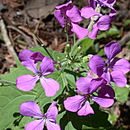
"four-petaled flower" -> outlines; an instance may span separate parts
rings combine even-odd
[[[23,91],[28,91],[32,90],[35,86],[37,81],[40,79],[41,84],[45,91],[45,95],[49,97],[54,96],[59,89],[59,83],[53,79],[51,78],[49,78],[43,77],[50,74],[53,72],[55,72],[54,63],[55,62],[51,59],[42,55],[40,52],[35,52],[28,50],[23,50],[19,55],[19,59],[24,66],[28,69],[34,73],[36,74],[34,75],[22,75],[17,78],[16,81],[17,88]],[[42,61],[41,62],[39,70],[37,68],[37,63],[38,61]]]
[[[96,39],[97,35],[99,30],[102,31],[108,30],[110,26],[111,21],[111,17],[108,15],[103,15],[105,16],[101,16],[97,22],[93,25],[93,29],[92,30],[89,34],[88,37],[92,39]]]
[[[119,44],[115,42],[111,42],[107,44],[104,48],[104,50],[108,60],[107,61],[103,60],[100,56],[96,55],[93,56],[90,60],[88,64],[90,69],[92,72],[100,77],[104,78],[110,85],[112,80],[114,82],[118,85],[116,86],[122,87],[126,86],[127,80],[125,76],[126,73],[129,72],[130,68],[130,64],[129,63],[125,58],[119,59],[114,59],[114,58],[117,54],[121,52],[121,48]]]
[[[88,33],[88,29],[83,28],[78,25],[78,22],[82,21],[82,18],[80,12],[77,7],[78,6],[71,6],[72,1],[70,0],[68,3],[60,5],[55,7],[56,9],[55,13],[54,14],[57,19],[61,25],[62,27],[66,27],[67,28],[69,24],[71,31],[75,33],[79,39],[83,39]],[[68,29],[67,31],[69,31]]]
[[[44,114],[42,114],[42,113],[38,105],[39,104],[37,104],[33,101],[27,101],[23,103],[20,106],[20,113],[24,116],[37,118],[39,118],[31,122],[26,125],[25,130],[43,130],[45,122],[46,124],[46,126],[48,130],[60,130],[60,126],[56,123],[56,117],[58,113],[57,107],[56,106],[56,102],[52,102],[52,103],[49,108],[47,112]]]
[[[110,8],[110,9],[114,9],[113,6],[115,4],[116,0],[89,0],[88,3],[89,1],[89,5],[95,9],[96,7],[96,2],[102,6],[106,6]]]
[[[81,77],[76,81],[77,93],[79,93],[79,94],[75,96],[69,97],[64,101],[64,105],[65,109],[72,112],[77,112],[78,110],[78,115],[81,116],[85,116],[89,114],[94,114],[94,112],[91,106],[90,105],[89,100],[91,99],[98,104],[103,107],[110,107],[114,102],[114,97],[115,95],[113,89],[109,86],[105,84],[107,83],[103,81],[105,80],[101,78],[93,79],[89,76],[87,78],[85,77]],[[100,87],[101,87],[98,91],[98,96],[94,96],[93,93]]]

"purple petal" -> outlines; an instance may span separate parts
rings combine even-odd
[[[65,4],[60,5],[55,7],[57,9],[65,8],[69,6],[70,6],[70,5],[72,2],[72,0],[71,0]]]
[[[113,6],[115,4],[116,0],[107,0],[107,3],[112,5]]]
[[[88,0],[90,6],[94,8],[95,10],[96,6],[96,1],[94,0]]]
[[[116,85],[120,87],[125,87],[127,83],[127,80],[124,74],[122,73],[124,72],[118,71],[112,71],[111,73],[112,81],[115,82]]]
[[[88,101],[86,101],[82,108],[78,111],[78,115],[81,116],[87,116],[89,114],[94,114],[94,112]]]
[[[106,85],[102,87],[101,88],[98,92],[98,97],[93,96],[92,99],[94,101],[98,104],[103,107],[108,107],[112,106],[113,102],[114,104],[114,99],[115,95],[114,91],[110,86]]]
[[[90,83],[89,92],[90,93],[91,93],[95,92],[98,88],[107,83],[103,78],[99,78],[95,79],[92,79]]]
[[[79,39],[82,39],[86,37],[88,33],[89,30],[81,27],[77,24],[71,23],[72,27],[71,31],[75,33]]]
[[[110,16],[106,15],[102,16],[99,20],[98,19],[97,26],[99,30],[104,30],[102,31],[107,30],[108,30],[110,26],[111,20]]]
[[[97,24],[96,22],[93,26],[93,28],[91,32],[89,33],[88,37],[92,39],[96,39],[98,33],[98,29]]]
[[[77,112],[81,107],[81,106],[85,99],[85,97],[80,95],[75,95],[77,96],[69,97],[65,100],[64,101],[64,106],[66,110],[73,112]]]
[[[91,82],[92,78],[80,77],[76,82],[76,86],[79,91],[84,94],[89,94],[90,84],[90,80]]]
[[[24,50],[20,52],[18,58],[19,56],[19,59],[21,62],[29,60],[32,54],[34,54],[34,52],[30,50]]]
[[[38,61],[42,61],[44,57],[44,55],[43,54],[39,52],[36,52],[32,54],[30,58],[35,61],[36,64]]]
[[[111,86],[111,78],[110,73],[107,69],[107,71],[103,73],[101,77],[104,78]]]
[[[38,72],[37,67],[37,63],[35,63],[35,61],[30,59],[29,60],[21,62],[23,66],[24,66],[28,69],[36,74]]]
[[[46,96],[50,97],[54,96],[59,89],[59,83],[53,79],[49,78],[42,77],[41,79],[40,77],[40,80],[41,84],[44,89],[45,93]]]
[[[58,21],[61,25],[63,28],[65,25],[65,21],[64,16],[61,12],[61,10],[56,10],[54,14],[54,15]]]
[[[77,7],[78,6],[73,6],[71,9],[66,11],[66,15],[68,16],[71,21],[76,23],[81,21],[82,20],[82,16],[81,18],[80,13]]]
[[[113,99],[98,97],[94,97],[93,95],[92,100],[98,104],[102,107],[108,107],[113,106],[111,105],[115,102],[114,101]]]
[[[21,65],[22,63],[26,68],[35,73],[37,73],[37,64],[35,64],[35,61],[30,58],[34,53],[33,51],[27,50],[23,50],[23,51],[19,53],[19,60],[21,61]]]
[[[115,42],[112,42],[112,41],[108,43],[104,48],[104,50],[108,60],[109,61],[113,58],[119,53],[121,52],[121,48],[119,44]]]
[[[34,101],[27,101],[23,103],[20,105],[20,113],[24,116],[26,116],[38,118],[42,118],[43,116],[42,112],[41,111],[39,105],[38,107],[38,103],[37,105]]]
[[[87,19],[93,17],[91,16],[99,15],[99,13],[98,12],[94,12],[96,11],[91,7],[83,7],[81,10],[81,16]]]
[[[54,63],[53,65],[53,60],[52,59],[48,57],[44,57],[44,58],[41,63],[40,65],[40,69],[39,72],[42,73],[43,77],[44,75],[48,75],[52,73],[53,72],[55,72]]]
[[[115,93],[112,87],[111,87],[107,85],[103,85],[99,91],[98,92],[98,97],[107,97],[113,99],[115,98]]]
[[[90,69],[91,69],[92,72],[96,74],[100,77],[103,73],[103,69],[105,66],[105,62],[100,56],[96,55],[94,56],[90,59],[90,60],[88,64]]]
[[[120,59],[115,59],[110,63],[110,67],[113,71],[117,71],[115,70],[120,71],[121,71],[125,74],[130,71],[130,65],[128,61],[124,58]]]
[[[59,125],[59,124],[52,122],[51,122],[47,120],[46,123],[47,130],[61,130],[60,126]]]
[[[16,84],[17,88],[23,91],[29,91],[33,89],[35,87],[36,83],[38,80],[39,79],[38,76],[32,75],[21,75],[23,76],[19,76],[16,80]]]
[[[26,125],[25,130],[43,130],[44,128],[44,120],[40,120],[42,119],[38,120],[35,120],[31,122]]]
[[[109,14],[110,18],[111,16],[111,21],[113,21],[117,18],[115,17],[116,15],[116,10],[115,9],[111,9],[110,13]]]
[[[49,108],[46,114],[48,120],[51,120],[56,121],[56,117],[58,113],[58,110],[56,106],[56,102],[52,102],[52,103]]]

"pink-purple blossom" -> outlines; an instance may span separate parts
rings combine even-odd
[[[93,56],[90,60],[88,64],[90,69],[92,72],[100,77],[104,78],[110,85],[111,83],[111,81],[116,83],[118,85],[116,86],[122,87],[126,86],[127,80],[125,76],[126,73],[129,72],[130,68],[130,65],[128,61],[124,58],[118,59],[114,58],[117,54],[121,52],[121,48],[119,44],[115,42],[111,42],[107,44],[104,48],[105,53],[107,57],[107,61],[103,60],[100,56],[96,55]]]
[[[67,28],[67,26],[70,26],[71,31],[75,33],[79,39],[83,39],[88,33],[88,29],[83,28],[78,25],[78,22],[82,21],[82,18],[80,12],[77,7],[78,6],[73,5],[75,6],[71,6],[72,2],[71,0],[68,3],[60,5],[61,6],[56,6],[56,8],[55,6],[56,10],[54,14],[54,15],[61,25],[63,27]],[[68,32],[69,34],[69,30],[67,30]]]
[[[97,12],[91,7],[83,7],[81,10],[81,16],[87,19],[92,17],[97,16],[94,18],[96,22],[94,24],[92,27],[92,31],[88,34],[88,37],[92,39],[96,39],[97,35],[99,30],[104,31],[109,29],[111,21],[111,17],[114,15],[114,11],[113,13],[112,11],[110,15],[103,15]]]
[[[97,3],[101,5],[99,6],[103,6],[106,7],[106,6],[110,8],[111,9],[113,9],[114,3],[115,5],[116,0],[90,0],[88,1],[90,6],[94,8],[96,8],[96,5]]]
[[[80,77],[76,82],[77,91],[78,95],[70,97],[67,98],[64,102],[64,106],[66,110],[73,112],[77,112],[79,116],[85,116],[89,114],[94,114],[94,111],[90,105],[89,101],[90,99],[97,103],[98,104],[103,107],[110,107],[114,102],[114,97],[115,95],[113,90],[110,86],[106,85],[106,83],[103,78],[92,79],[91,75],[86,78],[87,77]],[[95,90],[96,92],[98,88],[98,94],[96,97],[94,94]]]
[[[93,25],[93,29],[92,30],[89,34],[88,37],[92,39],[96,39],[97,35],[99,30],[104,31],[109,29],[111,21],[111,17],[108,15],[103,15],[105,16],[101,16],[97,22]]]
[[[52,74],[50,73],[55,72],[54,63],[54,61],[48,57],[43,56],[40,52],[34,52],[30,50],[23,50],[19,55],[19,59],[24,66],[28,69],[34,73],[34,75],[23,75],[19,76],[16,80],[16,84],[17,88],[23,91],[28,91],[32,90],[35,86],[37,81],[40,79],[41,84],[45,91],[45,95],[49,97],[54,96],[59,89],[59,83],[56,81],[54,79],[45,77],[47,75]],[[37,67],[37,63],[39,61],[41,61],[41,63],[38,71]]]
[[[37,118],[36,120],[32,121],[26,125],[25,130],[43,130],[44,128],[44,124],[46,124],[47,130],[61,130],[60,126],[56,123],[56,117],[58,113],[57,107],[56,106],[56,102],[53,102],[48,109],[48,111],[44,114],[42,114],[42,113],[39,106],[33,101],[27,101],[23,103],[20,106],[20,113],[24,116]]]

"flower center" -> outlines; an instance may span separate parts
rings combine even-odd
[[[90,95],[88,94],[85,95],[86,100],[88,100],[90,97]]]
[[[112,69],[110,68],[108,68],[109,72],[112,72]]]
[[[41,77],[42,75],[42,73],[38,73],[38,76]]]

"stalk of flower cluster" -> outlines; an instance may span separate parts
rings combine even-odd
[[[92,29],[92,27],[95,22],[95,16],[93,16],[90,23],[88,27],[89,33]],[[100,13],[101,7],[100,9],[100,5],[98,4],[95,10],[96,12]]]
[[[70,56],[71,58],[73,54],[78,45],[80,44],[82,40],[78,39],[77,43],[76,41],[75,43],[72,49],[71,48]],[[92,27],[95,22],[95,16],[93,16],[90,23],[88,27],[89,33],[92,29]],[[95,10],[96,12],[100,13],[100,5],[98,4]],[[88,36],[89,35],[85,36],[88,37]]]

